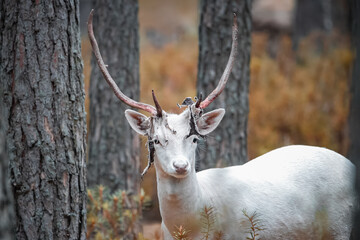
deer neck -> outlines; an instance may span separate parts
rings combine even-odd
[[[186,226],[192,223],[199,215],[199,208],[201,208],[201,195],[195,170],[192,171],[187,177],[179,179],[165,174],[159,166],[158,167],[155,162],[157,181],[157,187],[161,216],[164,223],[171,233],[175,226]]]

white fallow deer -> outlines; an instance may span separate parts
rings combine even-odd
[[[149,164],[144,174],[153,161],[156,169],[157,185],[164,238],[171,239],[176,226],[182,226],[186,229],[191,229],[194,221],[199,218],[201,209],[206,206],[214,209],[214,228],[224,232],[224,239],[246,239],[250,236],[251,228],[243,210],[249,214],[257,212],[261,229],[258,236],[262,239],[349,239],[352,223],[352,213],[354,206],[354,165],[346,158],[328,149],[310,146],[288,146],[274,150],[243,165],[224,168],[216,168],[195,172],[195,158],[198,141],[217,127],[226,112],[223,108],[206,113],[202,112],[223,90],[232,69],[237,49],[237,31],[236,16],[234,16],[232,47],[230,57],[224,72],[216,89],[203,101],[200,96],[195,103],[188,100],[186,109],[180,114],[171,114],[162,110],[153,92],[155,107],[144,103],[134,101],[123,94],[110,76],[100,54],[96,40],[93,34],[91,11],[88,23],[88,31],[94,53],[104,77],[120,100],[130,106],[151,113],[150,118],[133,110],[126,110],[125,115],[131,127],[138,133],[147,137],[150,154]],[[196,240],[201,235],[194,235]],[[157,157],[154,161],[154,151]]]

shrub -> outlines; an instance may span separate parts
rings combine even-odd
[[[110,239],[115,240],[123,239],[124,236],[133,234],[136,220],[139,218],[139,210],[143,204],[148,202],[149,198],[145,196],[144,191],[142,191],[140,197],[136,196],[130,196],[124,191],[120,190],[112,194],[109,191],[105,186],[99,186],[92,189],[88,189],[87,221],[87,239],[106,240]]]

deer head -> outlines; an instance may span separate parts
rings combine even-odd
[[[93,11],[92,9],[88,21],[88,33],[95,57],[105,79],[113,90],[116,96],[123,102],[132,107],[143,110],[151,114],[149,117],[132,110],[126,110],[125,113],[126,118],[132,128],[138,133],[148,137],[149,159],[149,163],[142,174],[144,175],[154,160],[154,153],[156,153],[158,160],[155,164],[158,172],[178,178],[184,178],[191,172],[195,172],[195,153],[198,140],[213,131],[219,124],[225,113],[225,109],[218,109],[204,114],[203,111],[223,91],[232,69],[237,51],[237,35],[238,29],[236,20],[236,16],[234,13],[232,43],[232,47],[229,59],[224,72],[216,88],[202,102],[202,97],[197,98],[195,103],[189,97],[181,104],[187,108],[180,114],[170,114],[164,111],[157,100],[153,90],[152,93],[155,107],[144,103],[138,102],[124,95],[118,87],[110,75],[104,63],[99,50],[97,42],[94,36],[92,24]]]

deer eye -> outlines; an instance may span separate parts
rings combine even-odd
[[[157,139],[155,139],[154,142],[155,144],[159,144],[161,142]]]
[[[196,139],[195,137],[193,140],[193,143],[197,143],[198,141],[197,137]]]

